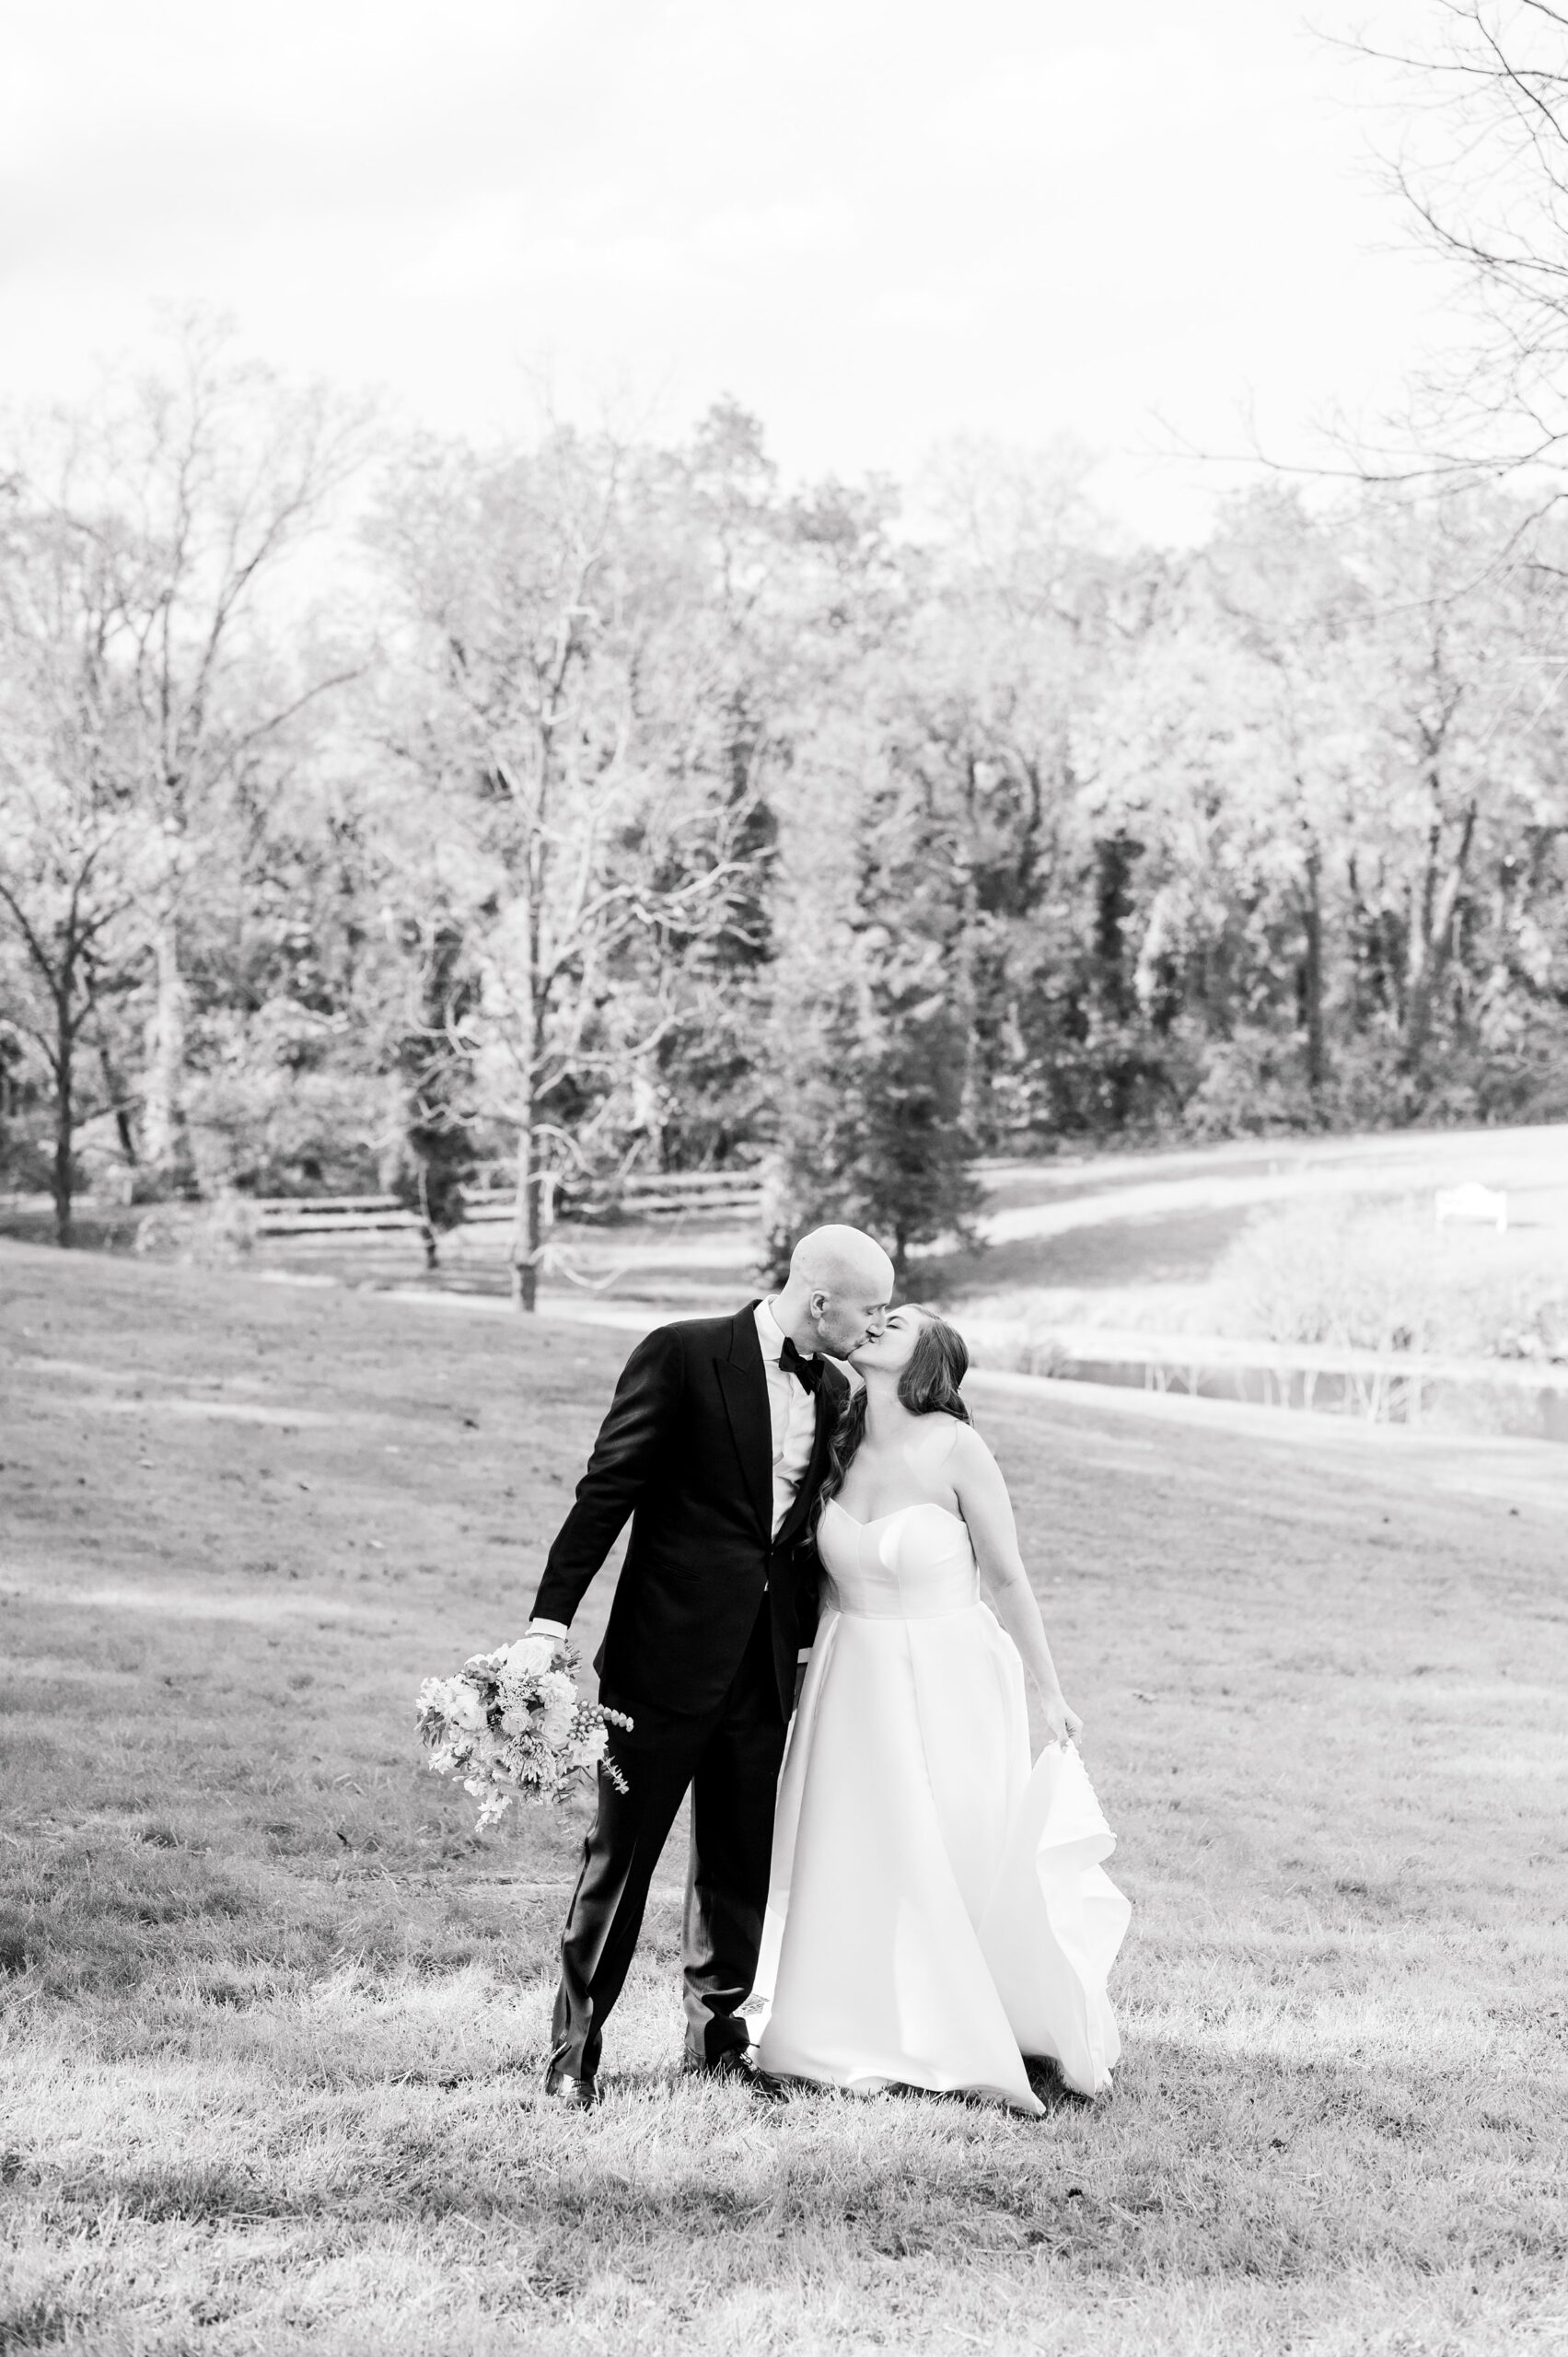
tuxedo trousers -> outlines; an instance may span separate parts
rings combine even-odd
[[[686,2057],[693,2065],[714,2061],[727,2048],[746,2049],[750,2033],[740,2011],[754,1985],[767,1900],[775,1796],[786,1731],[772,1658],[769,1609],[765,1598],[740,1665],[720,1705],[698,1718],[645,1714],[645,1727],[615,1732],[611,1756],[628,1788],[621,1793],[601,1767],[596,1814],[564,1926],[552,2027],[552,2067],[583,2078],[597,2074],[606,2019],[621,1991],[641,1929],[651,1879],[682,1799],[691,1791],[691,1831],[682,1933]]]

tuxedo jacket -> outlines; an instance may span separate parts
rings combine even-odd
[[[827,1467],[829,1437],[849,1387],[846,1377],[827,1361],[817,1394],[813,1452],[791,1510],[773,1537],[772,1444],[768,1390],[752,1305],[732,1317],[675,1322],[648,1334],[628,1359],[567,1516],[552,1544],[533,1608],[534,1617],[568,1623],[630,1515],[631,1537],[597,1666],[604,1701],[652,1723],[703,1714],[721,1702],[737,1673],[766,1594],[775,1673],[785,1719],[793,1707],[798,1652],[815,1637],[819,1578],[812,1513]]]

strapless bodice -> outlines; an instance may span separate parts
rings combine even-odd
[[[826,1600],[846,1614],[881,1620],[922,1620],[971,1608],[980,1601],[976,1562],[968,1527],[959,1516],[933,1503],[917,1503],[862,1524],[850,1515],[834,1500],[829,1503],[819,1531],[819,1548],[830,1592]]]

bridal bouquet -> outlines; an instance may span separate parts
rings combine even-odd
[[[462,1776],[464,1791],[480,1802],[476,1831],[497,1823],[518,1794],[539,1803],[560,1800],[574,1775],[603,1765],[619,1790],[625,1791],[624,1779],[606,1757],[610,1724],[630,1728],[630,1718],[580,1698],[575,1681],[577,1655],[551,1636],[532,1636],[469,1660],[457,1675],[425,1679],[417,1696],[416,1723],[432,1771]]]

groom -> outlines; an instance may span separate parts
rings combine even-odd
[[[893,1282],[892,1263],[872,1238],[849,1226],[826,1226],[800,1240],[783,1291],[728,1318],[684,1321],[655,1329],[629,1357],[571,1509],[548,1556],[528,1632],[562,1636],[629,1515],[633,1531],[597,1665],[602,1701],[634,1721],[613,1743],[626,1792],[600,1771],[597,1810],[564,1928],[545,2094],[566,2106],[593,2105],[605,2021],[622,1988],[640,1929],[652,1874],[684,1794],[691,1789],[691,1842],[682,1936],[687,2067],[760,2084],[741,2009],[753,1986],[768,1887],[775,1785],[802,1660],[815,1633],[817,1562],[810,1520],[847,1379],[823,1354],[844,1356],[884,1329]]]

